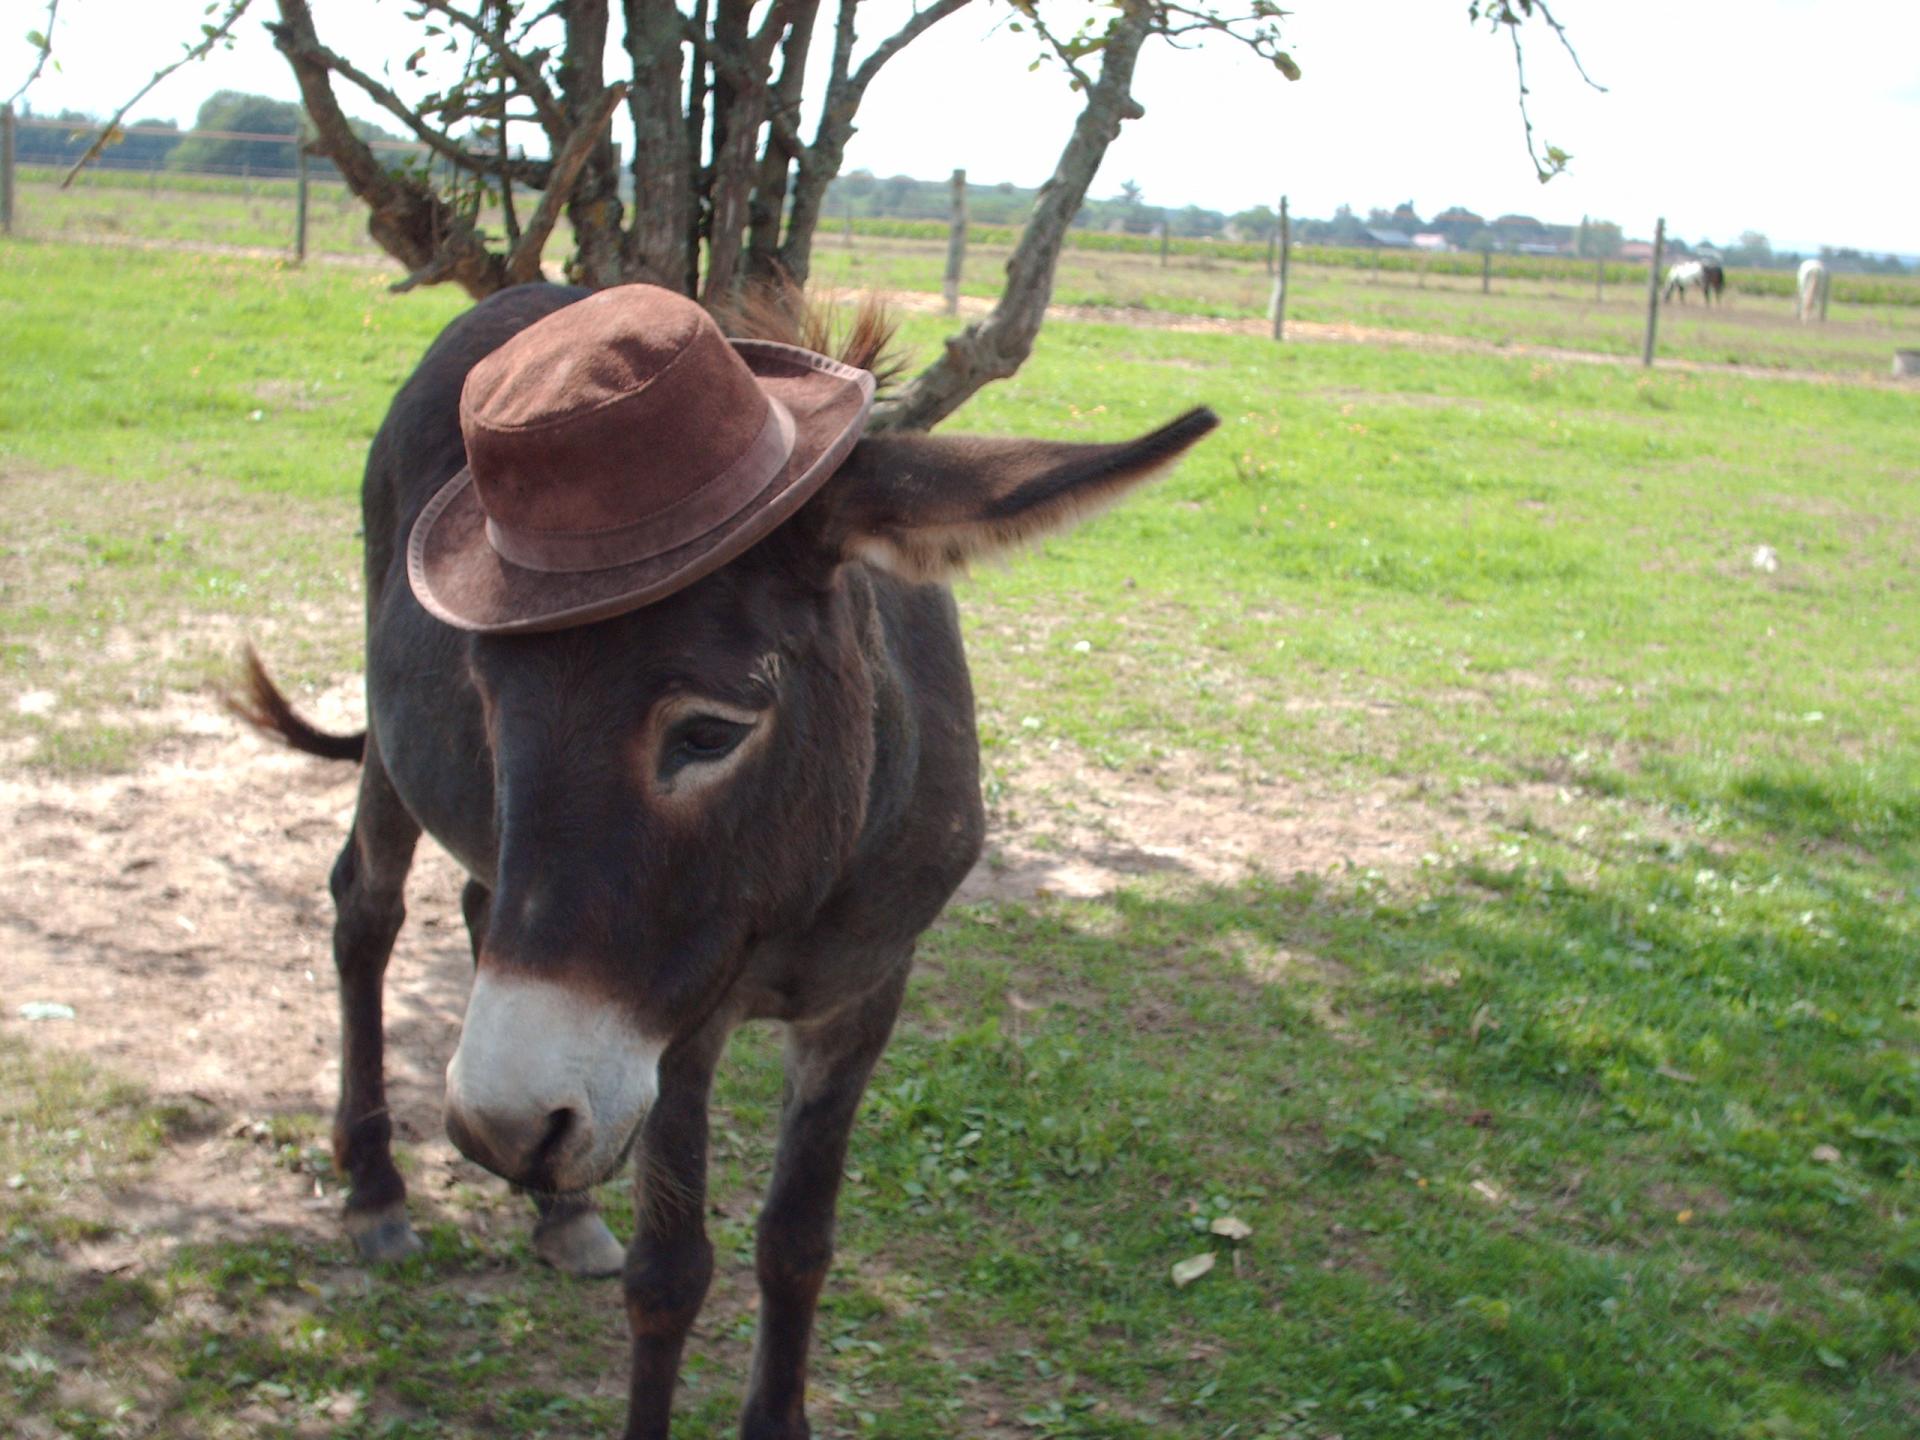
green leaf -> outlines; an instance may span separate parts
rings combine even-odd
[[[50,48],[46,37],[40,30],[29,30],[26,35],[27,43],[37,49],[44,50]]]
[[[1274,64],[1289,81],[1296,81],[1301,78],[1301,71],[1298,65],[1287,52],[1278,52],[1274,57]]]

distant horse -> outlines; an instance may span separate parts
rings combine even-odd
[[[1817,307],[1818,319],[1823,322],[1827,319],[1830,285],[1830,274],[1821,259],[1809,258],[1800,264],[1797,277],[1796,310],[1797,319],[1803,323],[1813,316]]]
[[[1724,271],[1717,261],[1690,260],[1677,263],[1669,268],[1663,293],[1663,300],[1671,301],[1678,297],[1684,304],[1687,289],[1698,289],[1709,304],[1724,291]]]

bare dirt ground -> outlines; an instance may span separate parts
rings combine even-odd
[[[353,812],[356,768],[291,754],[238,729],[204,696],[176,695],[167,702],[165,737],[132,773],[66,780],[15,767],[0,780],[0,864],[11,879],[0,899],[0,1034],[80,1052],[157,1094],[210,1112],[208,1143],[169,1152],[168,1171],[149,1187],[147,1224],[180,1238],[200,1234],[210,1215],[223,1234],[258,1226],[330,1227],[334,1202],[326,1179],[290,1172],[265,1153],[242,1164],[246,1126],[276,1116],[328,1115],[339,1083],[326,876]],[[1321,793],[1285,784],[1249,785],[1188,760],[1117,773],[1065,749],[1037,752],[1013,771],[982,862],[959,902],[1016,901],[1044,893],[1093,898],[1128,883],[1237,883],[1253,872],[1410,871],[1427,851],[1483,838],[1503,808],[1536,801],[1515,792],[1449,809],[1386,791]],[[444,1142],[439,1121],[442,1081],[464,1009],[471,960],[457,901],[462,877],[452,860],[424,840],[410,883],[410,914],[388,975],[388,1066],[397,1133],[414,1149],[426,1189],[480,1177]],[[357,680],[299,702],[322,724],[354,728],[360,708]],[[39,1000],[72,1006],[73,1019],[25,1020],[20,1007]]]

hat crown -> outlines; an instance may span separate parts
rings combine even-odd
[[[745,362],[700,304],[659,286],[631,285],[600,291],[529,326],[472,367],[463,389],[459,414],[473,481],[486,515],[502,530],[528,534],[583,534],[631,527],[685,507],[700,491],[767,447],[772,404]]]

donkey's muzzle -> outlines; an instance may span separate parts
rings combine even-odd
[[[483,971],[476,980],[460,1043],[448,1069],[445,1118],[448,1136],[464,1155],[514,1183],[542,1191],[579,1190],[601,1182],[618,1167],[655,1097],[660,1045],[647,1039],[620,1013],[547,981],[497,978]]]

